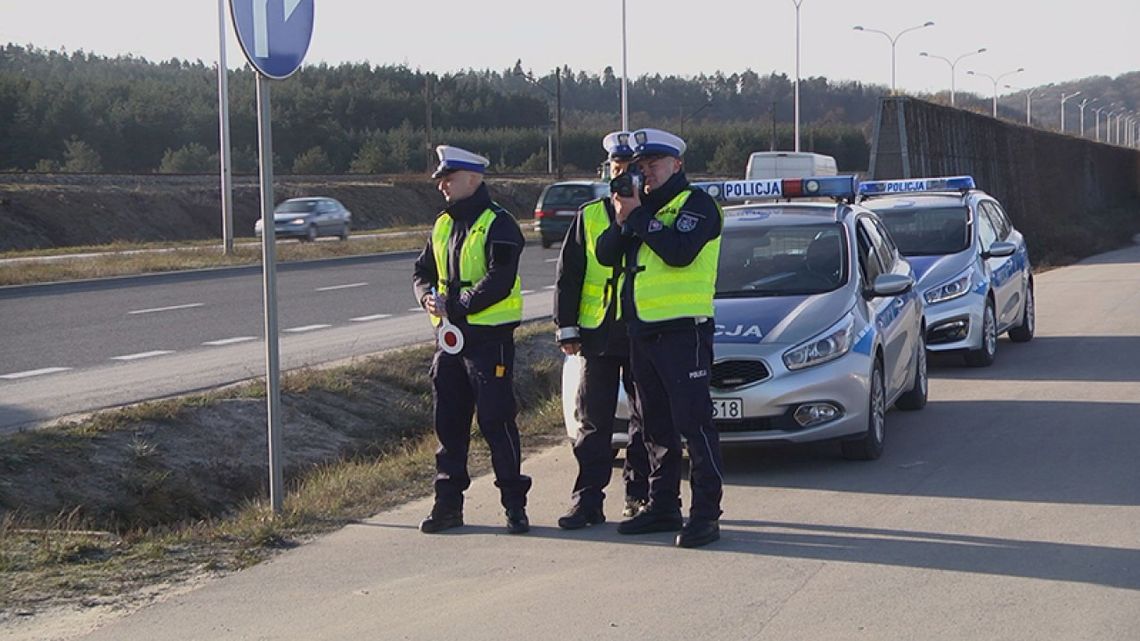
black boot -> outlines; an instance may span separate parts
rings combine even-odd
[[[676,538],[675,543],[679,547],[690,548],[703,546],[720,539],[719,525],[717,520],[690,518]]]
[[[433,508],[431,514],[420,523],[420,531],[424,533],[435,533],[464,525],[463,518],[461,510],[438,510]]]
[[[667,532],[681,530],[683,522],[682,516],[679,510],[660,510],[650,505],[640,511],[632,517],[619,523],[617,530],[621,534],[640,534],[656,532]]]
[[[519,534],[528,532],[530,528],[528,518],[524,507],[518,507],[516,508],[507,508],[506,513],[507,529],[509,534]]]
[[[604,523],[606,519],[604,514],[600,508],[580,505],[574,505],[568,513],[558,519],[558,526],[563,529],[570,530],[580,529],[591,525]]]

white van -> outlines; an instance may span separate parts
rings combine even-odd
[[[807,152],[768,151],[770,152],[755,152],[750,155],[747,165],[745,176],[746,180],[766,179],[801,178],[815,176],[833,176],[837,174],[836,160],[830,156]]]

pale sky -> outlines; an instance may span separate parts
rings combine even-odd
[[[957,64],[957,90],[990,95],[991,81],[964,73],[969,69],[997,76],[1024,66],[1025,71],[1001,81],[1016,86],[1033,86],[1097,75],[1113,76],[1140,69],[1137,29],[1140,24],[1140,0],[801,0],[801,76],[891,84],[891,45],[885,36],[851,29],[856,25],[892,33],[932,20],[936,25],[902,35],[896,45],[897,85],[906,91],[936,91],[950,88],[950,67],[946,62],[918,56],[921,51],[949,58],[984,47],[989,50]],[[597,74],[609,64],[621,75],[621,0],[574,0],[566,3],[537,0],[395,0],[315,0],[315,31],[306,62],[400,64],[425,71],[446,72],[470,68],[503,70],[522,57],[524,67],[543,73],[560,64]],[[657,73],[689,76],[718,71],[795,72],[795,8],[792,0],[705,0],[689,3],[661,0],[627,0],[629,77]],[[84,50],[110,56],[131,53],[155,61],[176,57],[213,63],[218,57],[217,0],[0,0],[0,40],[50,49]],[[228,66],[243,62],[229,24]]]

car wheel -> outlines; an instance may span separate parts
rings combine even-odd
[[[318,232],[315,225],[310,225],[308,228],[305,236],[301,238],[302,241],[307,242],[312,242],[316,240],[318,236]]]
[[[1020,325],[1009,330],[1008,335],[1013,342],[1027,342],[1033,339],[1035,332],[1035,304],[1034,291],[1032,285],[1027,287],[1022,322]]]
[[[541,237],[541,247],[545,249],[551,248],[553,244],[553,240],[546,237]]]
[[[996,355],[997,343],[996,318],[993,301],[988,300],[983,316],[982,341],[978,349],[968,351],[965,355],[965,363],[972,367],[987,367],[993,364]]]
[[[341,241],[347,241],[349,237],[349,228],[348,224],[344,224],[342,229],[338,236]]]
[[[843,457],[850,460],[874,460],[880,457],[884,448],[885,436],[885,399],[886,395],[883,380],[883,367],[880,361],[876,359],[871,378],[868,411],[868,429],[861,437],[840,442]]]
[[[896,405],[899,409],[910,411],[922,409],[926,405],[928,398],[928,391],[927,356],[925,340],[924,336],[920,336],[920,344],[917,350],[915,366],[916,372],[913,387],[898,398]]]

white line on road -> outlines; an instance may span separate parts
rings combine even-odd
[[[316,291],[329,291],[367,286],[369,284],[366,282],[360,282],[356,283],[346,284],[342,285],[330,286],[316,288]]]
[[[204,305],[203,303],[194,303],[190,304],[187,304],[172,306],[129,311],[128,314],[143,314],[176,310],[200,307]]]
[[[546,290],[552,290],[556,289],[556,285],[550,285],[543,288]]]
[[[332,326],[328,324],[315,324],[313,325],[302,326],[298,327],[285,329],[282,331],[293,333],[299,333],[317,330],[327,328]]]
[[[51,367],[0,375],[0,379],[13,380],[49,374],[65,371],[72,369],[67,367]]]
[[[558,258],[551,258],[549,259],[545,259],[544,262],[549,263],[553,263],[558,261]]]
[[[154,351],[144,352],[140,353],[111,357],[111,360],[129,361],[174,353],[173,351],[165,350],[156,350]]]
[[[373,315],[351,318],[350,321],[355,322],[365,322],[387,318],[392,316],[389,314],[377,314]]]
[[[519,295],[525,295],[535,293],[535,290],[521,290]]]
[[[410,308],[406,311],[411,312],[417,312],[424,311],[424,308],[420,307],[416,307],[414,308]]]
[[[202,345],[211,346],[220,346],[227,345],[254,340],[257,340],[257,337],[245,336],[235,337],[211,341],[203,342]]]

